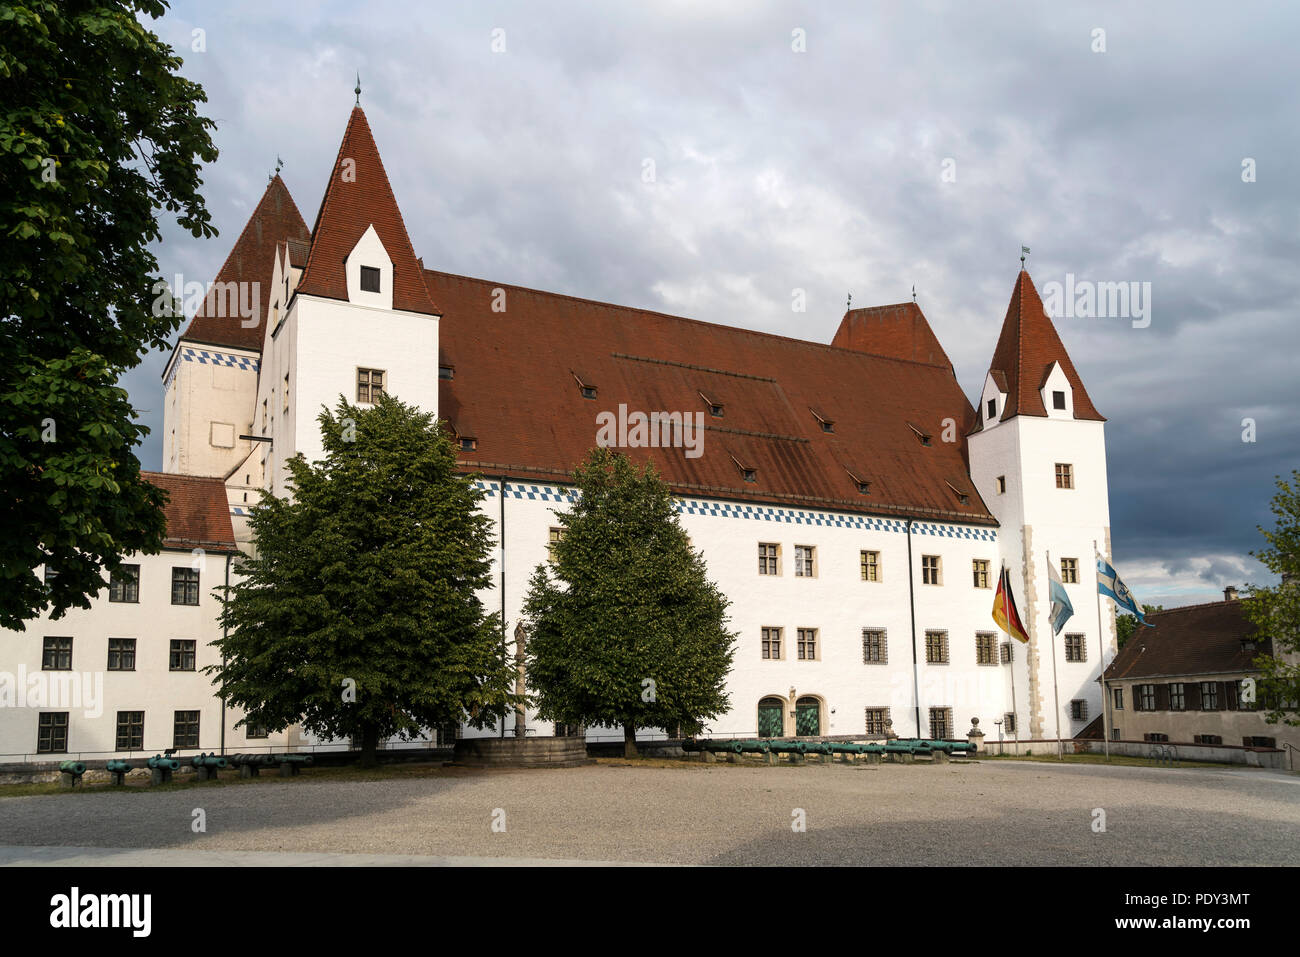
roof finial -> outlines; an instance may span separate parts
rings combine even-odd
[[[1026,246],[1022,245],[1021,248],[1021,255],[1020,259],[1022,266],[1022,270],[1023,272],[1026,257],[1030,252],[1030,248]]]
[[[359,75],[358,71],[356,79],[356,86],[354,90],[356,97],[356,103],[355,105],[359,106],[359,101],[361,90]]]
[[[914,304],[917,300],[915,283],[912,286],[912,297]]]
[[[846,311],[851,311],[851,306],[852,296],[850,291],[847,296]]]
[[[275,170],[275,174],[278,175],[282,169],[284,164],[281,158],[277,155]]]

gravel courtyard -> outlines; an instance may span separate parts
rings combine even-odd
[[[0,798],[0,863],[35,862],[43,854],[22,846],[282,852],[262,863],[332,863],[319,855],[395,856],[719,865],[1294,865],[1300,862],[1300,776],[1268,771],[1110,767],[986,761],[938,766],[920,765],[767,767],[719,765],[633,766],[611,763],[573,769],[518,771],[431,770],[427,775],[361,781],[300,779],[169,791]],[[212,853],[212,863],[248,863],[247,855]],[[206,833],[190,828],[196,807],[206,814]],[[1095,808],[1105,811],[1105,833],[1094,833]],[[794,831],[797,808],[806,814],[806,832]]]

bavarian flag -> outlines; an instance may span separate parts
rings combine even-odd
[[[1003,631],[1023,642],[1028,642],[1027,633],[1021,621],[1011,589],[1008,569],[1003,565],[992,611],[992,617]]]

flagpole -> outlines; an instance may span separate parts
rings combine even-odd
[[[1110,757],[1109,747],[1110,733],[1109,727],[1110,701],[1109,691],[1104,681],[1105,661],[1105,648],[1102,622],[1100,585],[1097,565],[1100,558],[1096,540],[1093,540],[1094,552],[1094,576],[1096,583],[1096,596],[1099,642],[1099,664],[1102,701],[1104,750],[1105,759],[1108,764]]]
[[[1063,748],[1060,727],[1059,687],[1057,677],[1057,661],[1055,624],[1051,621],[1050,612],[1052,603],[1051,588],[1052,581],[1050,551],[1046,553],[1048,572],[1049,624],[1049,633],[1052,649],[1054,700],[1056,715],[1055,727],[1057,736],[1058,758],[1063,761]]]
[[[1019,757],[1018,738],[1018,729],[1019,725],[1016,700],[1014,674],[1014,645],[1012,644],[1011,623],[1009,616],[1009,602],[1010,580],[1005,564],[1002,565],[1000,584],[1003,594],[1004,617],[1009,651],[1008,662],[1010,672],[1011,688],[1013,708],[1013,739],[1016,745],[1016,753]]]

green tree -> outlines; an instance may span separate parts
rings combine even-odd
[[[726,630],[728,602],[707,576],[705,565],[682,528],[669,492],[649,463],[639,471],[624,455],[597,447],[574,472],[580,497],[569,510],[558,514],[565,533],[553,549],[553,564],[541,563],[532,577],[524,611],[531,630],[527,650],[528,683],[542,719],[589,725],[622,726],[627,756],[636,755],[636,729],[660,728],[694,734],[730,705],[723,686],[733,658],[735,635]]]
[[[295,723],[322,737],[361,737],[363,764],[373,764],[381,737],[410,737],[429,727],[465,720],[480,728],[515,704],[499,615],[486,615],[476,592],[492,585],[490,519],[477,507],[482,495],[469,478],[456,474],[452,443],[430,416],[385,395],[372,407],[354,407],[341,398],[334,413],[321,412],[324,461],[309,464],[300,454],[287,462],[293,488],[293,500],[266,495],[249,518],[256,553],[236,565],[240,578],[223,600],[222,622],[229,634],[217,642],[224,663],[211,667],[224,698],[247,712],[243,721],[279,731]]]
[[[86,607],[127,552],[158,552],[163,538],[162,493],[143,479],[133,449],[148,430],[138,424],[117,380],[152,348],[163,348],[181,320],[169,296],[158,295],[158,265],[149,245],[161,238],[156,214],[164,209],[195,237],[216,235],[198,190],[200,163],[216,159],[208,121],[195,108],[207,99],[200,87],[177,74],[182,61],[136,18],[161,16],[166,4],[152,0],[33,0],[0,4],[0,315],[0,626],[16,629],[48,608],[56,619],[69,607]],[[59,572],[48,588],[33,572],[43,563]]]
[[[1300,470],[1293,470],[1291,484],[1279,476],[1276,482],[1277,491],[1270,503],[1277,522],[1271,531],[1257,526],[1269,546],[1253,555],[1282,580],[1277,586],[1247,585],[1250,600],[1244,602],[1244,612],[1262,636],[1271,639],[1274,654],[1259,656],[1254,663],[1262,670],[1257,689],[1257,700],[1266,710],[1267,722],[1300,725],[1300,713],[1296,710],[1300,699],[1300,586],[1296,583],[1300,570]]]
[[[1122,649],[1133,633],[1139,626],[1137,617],[1132,614],[1121,614],[1116,616],[1117,649]],[[1164,610],[1162,605],[1154,605],[1143,603],[1144,617]]]

